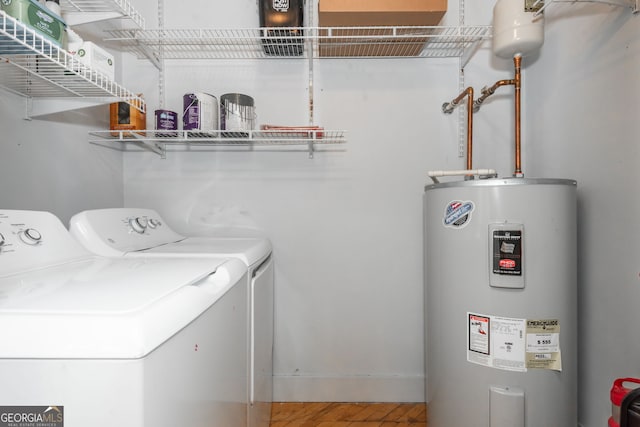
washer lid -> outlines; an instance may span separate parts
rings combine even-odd
[[[0,278],[0,344],[0,358],[139,358],[145,356],[187,325],[213,304],[235,284],[244,279],[246,268],[239,260],[209,259],[111,259],[92,257],[61,265]]]
[[[214,256],[236,258],[244,262],[247,266],[251,267],[268,256],[271,253],[272,249],[269,239],[260,238],[188,237],[182,241],[171,243],[140,251],[128,253],[131,255],[143,255],[186,256]]]

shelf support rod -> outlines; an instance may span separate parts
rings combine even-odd
[[[474,89],[469,86],[459,94],[456,98],[449,102],[442,105],[442,111],[446,114],[451,114],[453,111],[461,102],[465,97],[467,98],[466,111],[467,116],[466,147],[467,156],[466,169],[471,171],[472,167],[472,157],[473,153],[472,144],[473,117],[474,93]],[[460,129],[460,135],[462,135],[462,129]],[[461,119],[459,123],[462,123]]]
[[[307,45],[308,67],[308,85],[309,119],[309,125],[314,126],[314,46],[313,37],[310,37],[310,34],[307,34]],[[313,12],[315,1],[307,0],[308,8],[307,16],[309,21],[313,22],[314,16]],[[314,146],[315,132],[313,138],[308,142],[309,158],[313,160],[314,154]],[[311,31],[310,28],[305,31]]]
[[[165,26],[164,11],[164,0],[158,0],[158,28],[160,29],[159,48],[159,60],[158,58],[159,66],[158,88],[159,92],[159,105],[160,109],[163,109],[165,105],[165,70],[164,47],[164,41],[165,35],[164,30]]]
[[[312,126],[314,125],[314,63],[313,65],[314,57],[314,52],[313,37],[308,37],[307,41],[308,69],[308,87],[309,109],[309,125]],[[313,7],[314,1],[308,0],[308,11],[307,15],[309,20],[313,20]],[[311,31],[310,27],[307,31]]]
[[[462,110],[458,110],[458,158],[465,158],[465,138],[467,142],[466,147],[467,160],[469,157],[469,146],[468,137],[469,139],[471,129],[467,126],[466,135],[464,128],[464,114]],[[465,80],[464,69],[470,57],[470,51],[468,55],[462,55],[459,59],[458,91],[462,94],[465,89]],[[458,5],[459,9],[458,24],[459,28],[464,27],[465,21],[465,0],[459,0]],[[470,97],[473,99],[473,92]],[[469,165],[466,169],[470,169]]]

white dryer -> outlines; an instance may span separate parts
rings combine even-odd
[[[126,257],[165,258],[178,257],[195,258],[226,257],[237,258],[247,266],[248,272],[247,284],[249,299],[249,331],[248,353],[249,365],[248,396],[248,427],[268,427],[270,422],[273,387],[274,277],[271,245],[269,239],[248,237],[186,237],[173,231],[155,210],[134,208],[116,208],[85,211],[77,214],[70,219],[70,231],[88,250],[101,255],[113,257]]]
[[[246,387],[247,369],[246,346],[247,315],[246,266],[236,259],[115,259],[96,256],[78,244],[56,217],[46,212],[0,210],[0,375],[2,379],[0,417],[21,425],[21,421],[45,420],[51,427],[176,427],[242,426],[246,424]]]

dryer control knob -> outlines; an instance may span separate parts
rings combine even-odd
[[[161,222],[155,219],[152,218],[148,220],[148,227],[152,229],[154,229],[160,226],[161,226]]]
[[[35,229],[31,228],[26,229],[20,233],[20,237],[23,242],[30,245],[35,245],[41,242],[42,238],[42,236],[40,232]]]
[[[3,247],[5,243],[5,239],[3,235],[0,232],[0,251],[2,251],[2,247]]]
[[[140,234],[144,233],[145,230],[147,226],[147,222],[146,218],[138,217],[136,218],[132,218],[129,220],[129,224],[133,230],[134,231]]]

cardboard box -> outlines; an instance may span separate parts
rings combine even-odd
[[[319,27],[372,27],[379,26],[402,27],[414,27],[437,26],[442,19],[447,9],[447,0],[319,0]],[[408,37],[384,38],[393,34],[391,29],[377,29],[366,34],[352,30],[333,30],[330,39],[322,41],[322,36],[326,36],[327,32],[320,31],[320,56],[414,56],[420,53],[428,38],[415,36],[415,31],[408,28],[399,30],[399,35],[406,34]]]
[[[146,130],[146,114],[140,111],[128,102],[120,101],[122,102],[110,103],[110,130]],[[119,136],[118,132],[112,132],[111,136]],[[131,133],[127,132],[123,136],[131,136]],[[130,103],[139,103],[139,101],[135,100]]]
[[[93,70],[100,72],[111,80],[115,80],[115,74],[114,57],[108,52],[94,43],[88,41],[84,41],[78,44],[74,43],[69,43],[68,48],[69,53],[81,62],[89,67]]]
[[[0,3],[0,9],[6,13],[43,36],[57,46],[60,47],[64,45],[66,40],[65,22],[62,18],[35,0],[2,0]]]
[[[331,27],[342,26],[434,26],[439,24],[447,10],[447,0],[319,0],[319,26]]]

